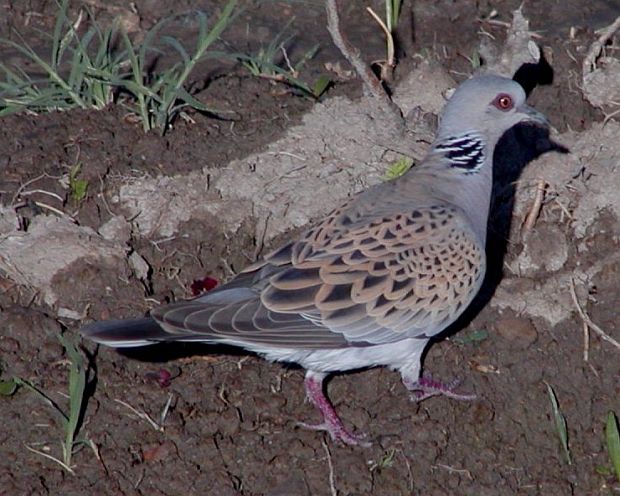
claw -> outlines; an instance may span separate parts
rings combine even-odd
[[[331,403],[323,391],[323,381],[326,375],[318,373],[308,372],[304,381],[307,397],[320,412],[323,418],[323,422],[316,424],[311,424],[300,422],[297,424],[308,429],[327,432],[330,436],[332,440],[341,442],[347,445],[356,446],[369,447],[372,443],[364,440],[365,435],[357,435],[348,431],[342,422]]]
[[[334,424],[325,421],[318,424],[311,424],[304,422],[298,422],[297,425],[304,428],[317,431],[323,431],[328,433],[333,441],[337,442],[341,442],[347,445],[354,446],[368,447],[373,446],[371,442],[365,440],[365,434],[354,434],[348,431],[341,422]]]
[[[446,384],[434,380],[429,376],[422,376],[417,381],[403,380],[404,385],[412,392],[412,401],[420,402],[434,396],[445,396],[452,399],[463,401],[471,401],[476,399],[476,395],[472,394],[461,394],[454,391],[460,383],[458,379]]]

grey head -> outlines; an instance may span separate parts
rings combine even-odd
[[[526,95],[520,84],[508,78],[492,75],[474,77],[464,82],[456,90],[446,105],[442,114],[437,138],[431,152],[435,156],[439,155],[453,172],[468,175],[480,172],[490,177],[493,153],[495,146],[504,133],[518,124],[527,123],[547,128],[549,124],[545,116],[525,103]]]
[[[482,244],[486,238],[486,231],[493,180],[493,156],[497,142],[509,130],[520,123],[527,123],[548,128],[548,122],[544,115],[527,105],[525,91],[518,83],[508,78],[492,75],[473,77],[462,83],[456,90],[446,105],[442,114],[437,138],[431,150],[426,171],[442,179],[433,183],[432,193],[435,198],[460,207],[467,215]]]
[[[438,137],[438,141],[451,137],[471,133],[476,133],[483,136],[487,145],[492,148],[507,130],[520,123],[527,122],[548,128],[548,122],[544,115],[526,104],[526,95],[521,85],[509,78],[493,75],[486,75],[472,78],[462,83],[456,90],[448,102],[441,117]]]

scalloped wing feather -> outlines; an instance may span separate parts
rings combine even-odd
[[[479,288],[484,272],[484,255],[482,246],[467,225],[461,212],[454,207],[434,206],[368,219],[354,213],[346,204],[327,217],[323,223],[305,233],[299,241],[285,245],[267,255],[259,262],[249,267],[228,284],[191,302],[182,302],[154,310],[152,315],[175,338],[215,340],[244,345],[248,343],[282,347],[329,348],[386,343],[412,337],[427,337],[439,332],[456,319],[469,303]]]

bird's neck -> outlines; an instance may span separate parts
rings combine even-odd
[[[446,137],[437,141],[430,152],[430,166],[428,172],[439,176],[438,181],[433,182],[434,188],[433,195],[462,209],[467,213],[473,228],[483,243],[486,241],[487,224],[493,183],[493,174],[492,165],[494,144],[486,142],[480,134],[473,132],[469,132],[458,135]]]
[[[431,153],[440,157],[442,161],[457,173],[468,174],[474,174],[481,170],[485,162],[487,155],[487,143],[481,134],[472,131],[455,135],[448,135],[437,140],[434,144]]]

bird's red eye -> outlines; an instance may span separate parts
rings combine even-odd
[[[498,109],[503,111],[507,111],[513,108],[513,100],[511,96],[507,94],[499,94],[492,103]]]

